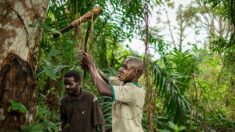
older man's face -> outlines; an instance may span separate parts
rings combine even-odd
[[[135,66],[134,67],[134,62],[126,60],[124,60],[123,64],[119,69],[118,74],[118,78],[122,81],[126,82],[130,82],[131,81],[137,77],[137,70]]]

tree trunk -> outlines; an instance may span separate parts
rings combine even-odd
[[[41,25],[44,21],[48,5],[48,0],[1,0],[0,3],[0,131],[12,131],[10,130],[18,131],[22,125],[24,125],[33,121],[35,98],[35,73],[38,60],[38,55],[39,47],[42,31],[39,26],[30,26],[30,24],[37,25]],[[10,99],[21,103],[26,106],[28,112],[24,113],[18,112],[20,111],[8,112],[9,102]]]

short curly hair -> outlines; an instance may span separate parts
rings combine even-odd
[[[69,70],[71,71],[67,71],[64,75],[64,79],[66,77],[73,77],[76,82],[80,82],[81,80],[80,73],[79,72],[74,70]]]

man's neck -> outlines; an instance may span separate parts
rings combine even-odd
[[[71,96],[79,96],[82,91],[80,87],[77,92],[72,94],[69,95]]]

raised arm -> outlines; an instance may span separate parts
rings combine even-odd
[[[86,65],[88,68],[90,72],[92,79],[92,80],[96,87],[98,92],[103,95],[110,96],[112,96],[112,91],[108,83],[107,82],[99,72],[91,58],[90,54],[89,54],[85,52],[83,52],[83,65]]]
[[[109,80],[107,76],[108,75],[104,75],[106,74],[102,72],[103,71],[98,70],[99,73],[102,78],[105,82],[109,84]]]

